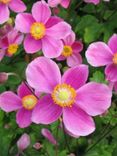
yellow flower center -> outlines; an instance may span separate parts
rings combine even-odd
[[[71,46],[65,45],[63,48],[62,55],[65,57],[67,57],[71,56],[73,52]]]
[[[22,99],[22,104],[24,108],[28,110],[32,110],[35,106],[36,105],[38,100],[37,99],[34,95],[26,95],[28,96],[24,96]]]
[[[115,53],[113,57],[113,59],[112,59],[114,64],[117,65],[117,53]]]
[[[7,4],[12,0],[0,0],[0,2],[5,3],[3,4]]]
[[[44,24],[42,23],[36,22],[34,23],[33,23],[30,29],[31,36],[36,40],[38,40],[44,37],[45,35],[46,29]]]
[[[75,100],[76,94],[76,93],[75,89],[70,86],[71,85],[64,84],[60,84],[58,85],[57,85],[54,89],[52,93],[52,98],[55,103],[56,104],[62,107],[72,107],[73,104]]]
[[[16,44],[10,44],[7,50],[7,53],[10,55],[12,55],[16,53],[18,49],[18,45]]]

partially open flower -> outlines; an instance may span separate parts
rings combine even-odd
[[[1,84],[5,83],[8,79],[8,74],[4,72],[0,72],[0,84]]]
[[[28,134],[24,133],[17,142],[17,146],[20,152],[21,151],[22,151],[26,149],[30,144],[30,136]]]

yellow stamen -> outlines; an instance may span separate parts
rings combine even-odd
[[[5,3],[3,4],[7,4],[12,0],[0,0],[0,2]]]
[[[45,35],[46,29],[44,24],[42,23],[36,22],[34,23],[33,23],[30,29],[31,36],[36,40],[38,40],[44,37]]]
[[[37,99],[34,95],[28,95],[22,98],[22,104],[24,108],[28,110],[32,110],[35,106],[36,105],[38,100]]]
[[[55,87],[52,93],[52,98],[54,102],[58,105],[62,107],[72,107],[73,104],[75,100],[76,94],[76,92],[74,88],[69,85],[68,85],[64,83],[65,84],[60,84]]]
[[[114,64],[117,65],[117,53],[115,53],[113,57],[113,59],[112,59]]]
[[[71,56],[73,52],[71,46],[65,45],[63,48],[62,55],[65,57],[67,57]]]
[[[7,53],[10,55],[12,55],[16,53],[18,49],[18,45],[16,44],[10,44],[7,50]]]

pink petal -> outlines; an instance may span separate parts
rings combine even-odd
[[[0,85],[5,83],[8,79],[8,73],[4,72],[0,72]]]
[[[67,63],[69,67],[73,67],[82,63],[82,58],[80,54],[78,53],[76,54],[74,54],[67,58]]]
[[[62,83],[66,83],[72,86],[73,88],[78,89],[79,88],[86,83],[88,76],[88,66],[86,65],[78,65],[80,66],[76,66],[67,70],[64,74],[62,78]]]
[[[38,2],[34,3],[34,4],[32,8],[32,14],[35,19],[37,22],[41,22],[45,24],[47,22],[51,15],[51,11],[48,5],[45,1],[42,1]]]
[[[41,130],[41,134],[51,142],[52,144],[57,145],[57,141],[56,140],[52,134],[48,129],[44,128]]]
[[[54,104],[52,99],[50,95],[46,96],[44,96],[44,97],[40,99],[38,105],[37,104],[32,113],[32,121],[37,124],[49,124],[56,121],[61,116],[62,112],[62,108],[55,104]]]
[[[86,56],[87,60],[91,65],[96,67],[101,66],[108,65],[106,64],[112,63],[112,56],[113,58],[111,49],[104,43],[102,42],[95,42],[97,43],[92,43],[88,48],[86,52]]]
[[[63,109],[63,121],[65,125],[65,126],[69,132],[70,132],[74,135],[79,136],[85,136],[91,134],[95,129],[95,125],[93,119],[87,114],[82,110],[75,105],[73,105],[70,109],[70,107]]]
[[[48,3],[50,7],[55,7],[62,2],[60,1],[62,0],[48,0]]]
[[[32,111],[27,110],[23,108],[22,108],[17,112],[16,117],[17,124],[18,124],[20,128],[24,128],[28,127],[31,123],[31,119]]]
[[[24,42],[24,48],[27,53],[31,53],[32,54],[38,51],[42,48],[42,45],[41,40],[36,40],[29,34],[25,37]]]
[[[61,76],[59,68],[55,62],[47,58],[43,57],[38,57],[29,64],[26,70],[26,74],[27,80],[30,86],[36,90],[40,92],[51,93],[56,85],[60,83],[61,81]]]
[[[62,7],[67,8],[68,8],[69,5],[71,0],[62,0],[61,3]]]
[[[64,38],[71,33],[71,26],[65,22],[59,22],[59,23],[47,29],[46,32],[47,35],[57,39],[63,39]]]
[[[18,0],[12,0],[9,4],[10,9],[15,12],[17,13],[20,12],[24,12],[26,9],[26,5],[22,2],[24,1]]]
[[[30,136],[28,134],[24,133],[19,139],[17,142],[17,146],[20,151],[22,151],[26,149],[30,144],[31,143]]]
[[[10,13],[7,5],[6,5],[2,3],[0,3],[0,24],[2,24],[8,20],[10,15]]]
[[[99,0],[83,0],[87,3],[92,3],[96,5],[101,1]]]
[[[1,109],[5,111],[5,112],[9,112],[14,111],[21,108],[22,107],[21,100],[17,95],[10,91],[7,91],[5,92],[0,95],[0,105]]]
[[[117,65],[111,64],[109,65],[105,68],[105,72],[107,80],[109,80],[113,82],[117,81]]]
[[[0,50],[0,62],[2,60],[5,54],[5,51],[1,49]]]
[[[22,98],[25,96],[32,94],[31,90],[30,89],[29,91],[30,85],[28,89],[28,86],[27,88],[28,84],[26,85],[23,81],[20,86],[18,88],[17,93],[18,91],[18,96]]]
[[[62,21],[64,20],[59,17],[55,16],[51,16],[47,22],[45,26],[46,26],[46,28],[52,27],[53,26],[57,24]]]
[[[23,33],[29,33],[30,32],[30,28],[31,26],[35,21],[32,16],[31,14],[27,13],[21,13],[17,15],[15,21],[15,25],[16,29]]]
[[[81,41],[76,41],[72,44],[72,48],[74,53],[78,53],[82,51],[83,49],[83,45]]]
[[[113,34],[111,38],[110,38],[108,42],[108,46],[109,46],[113,53],[117,53],[117,34]]]
[[[81,108],[87,113],[92,116],[94,116],[99,115],[103,113],[110,107],[111,103],[112,92],[111,91],[107,85],[106,87],[106,85],[93,82],[89,82],[91,83],[88,83],[82,87],[78,90],[77,91],[77,96],[76,101],[77,105]]]
[[[63,39],[65,45],[72,45],[75,41],[75,34],[72,30],[71,33]]]
[[[1,44],[1,48],[4,49],[8,48],[9,44],[8,37],[6,35],[1,39],[1,43],[0,44]]]
[[[45,57],[50,58],[55,58],[59,56],[60,56],[61,52],[63,48],[63,44],[61,40],[58,40],[52,37],[47,36],[43,38],[42,41],[42,50],[44,54]]]

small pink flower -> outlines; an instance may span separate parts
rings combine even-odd
[[[37,142],[33,145],[33,149],[34,147],[37,151],[38,150],[40,149],[44,146],[38,142]]]
[[[52,143],[52,144],[57,145],[57,141],[56,140],[52,134],[48,129],[44,128],[41,130],[41,134]]]
[[[9,8],[13,11],[17,13],[18,12],[22,12],[26,10],[26,6],[25,5],[22,1],[23,0],[0,0],[0,24],[2,24],[8,20],[10,15],[10,14]]]
[[[17,115],[16,113],[16,118],[17,124],[18,124],[20,128],[24,128],[29,126],[32,123],[31,119],[33,110],[36,105],[38,105],[38,100],[32,93],[24,83],[22,83],[18,88],[18,95],[17,95],[10,91],[7,91],[5,92],[0,95],[0,105],[1,109],[5,111],[6,112],[10,112],[18,110]]]
[[[8,79],[8,74],[4,72],[0,72],[0,84],[1,84],[5,83]]]
[[[82,50],[83,49],[83,45],[81,41],[75,41],[75,33],[73,32],[71,32],[71,34],[67,36],[67,37],[63,39],[63,46],[64,44],[61,56],[56,59],[59,60],[63,60],[67,59],[67,63],[69,67],[74,67],[72,66],[78,65],[82,63],[82,58],[80,54],[79,54]]]
[[[96,5],[100,3],[100,0],[83,0],[87,3],[92,3]],[[111,0],[102,0],[108,2]]]
[[[2,38],[1,37],[0,48],[1,48],[0,51],[0,62],[4,56],[4,55],[11,56],[17,52],[20,44],[22,43],[23,39],[24,36],[16,30],[14,29],[12,30],[6,35]]]
[[[62,7],[67,8],[68,8],[69,5],[71,0],[48,0],[48,3],[50,7],[58,7],[56,6],[60,4]]]
[[[109,39],[108,44],[108,45],[103,42],[95,42],[91,44],[88,48],[86,52],[86,56],[87,60],[89,63],[90,64],[95,67],[105,66],[106,64],[105,72],[107,80],[114,82],[116,82],[117,80],[117,34],[115,34]]]
[[[51,58],[54,58],[59,56],[63,47],[63,45],[61,39],[67,36],[71,31],[71,26],[65,22],[56,17],[51,17],[51,11],[48,5],[44,0],[37,2],[33,5],[32,10],[32,15],[28,13],[24,13],[18,14],[15,21],[16,27],[17,29],[23,33],[25,33],[27,34],[25,39],[24,42],[24,49],[25,49],[27,53],[34,53],[42,49],[44,56]]]
[[[17,142],[17,146],[20,152],[21,151],[22,151],[26,149],[30,144],[30,136],[28,134],[24,133]]]
[[[109,88],[109,87],[103,84],[92,82],[85,84],[87,80],[88,76],[88,66],[86,65],[79,65],[69,69],[64,73],[62,77],[61,76],[59,68],[55,62],[47,58],[43,57],[39,57],[32,61],[28,66],[26,70],[26,74],[27,80],[31,87],[38,91],[42,93],[46,93],[46,95],[41,98],[38,105],[34,108],[32,115],[32,121],[37,124],[41,123],[42,124],[49,124],[56,121],[62,114],[64,124],[66,129],[70,132],[76,136],[85,136],[91,133],[95,130],[95,125],[93,120],[91,116],[94,116],[102,114],[104,112],[110,107],[111,103],[111,99],[112,93]]]

